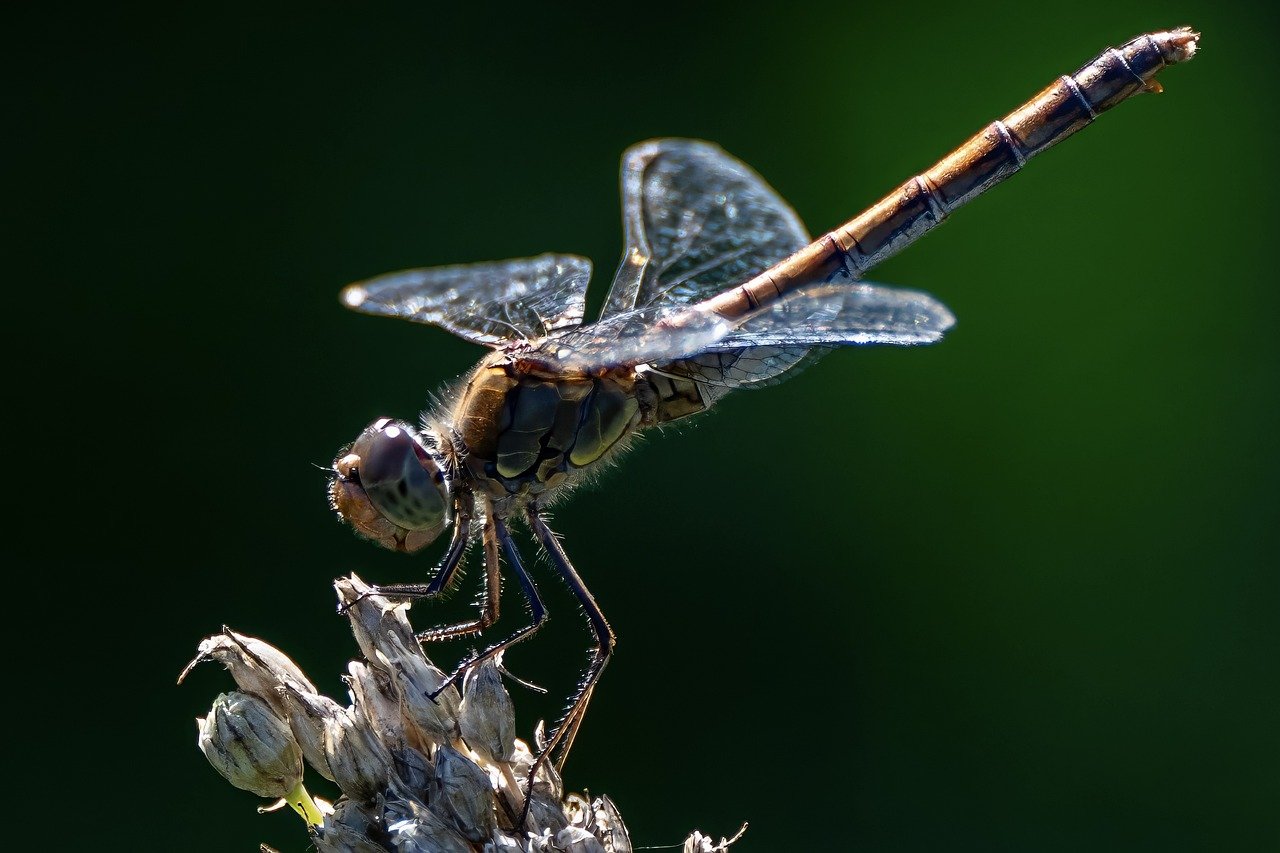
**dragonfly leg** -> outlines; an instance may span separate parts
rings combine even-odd
[[[407,600],[436,597],[449,587],[457,575],[467,548],[470,532],[470,517],[459,516],[453,532],[449,547],[430,582],[425,584],[409,584],[373,585],[365,595],[376,595]]]
[[[531,529],[556,569],[580,603],[589,622],[595,641],[588,666],[570,700],[562,720],[552,733],[530,773],[530,780],[534,778],[540,765],[559,748],[560,754],[556,764],[557,768],[562,767],[578,731],[594,689],[615,648],[616,637],[595,600],[570,562],[559,541],[535,507],[530,507],[527,516]]]
[[[499,566],[498,546],[506,557],[511,570],[515,574],[527,603],[532,621],[502,641],[472,655],[460,663],[436,692],[435,696],[457,681],[470,668],[503,652],[509,647],[526,639],[542,627],[548,616],[546,609],[536,587],[527,572],[506,526],[493,512],[487,512],[486,517],[485,537],[486,551],[486,573],[494,579],[490,586],[496,586]],[[488,598],[496,603],[496,589]]]
[[[482,535],[484,554],[485,580],[479,599],[480,613],[477,619],[432,628],[418,633],[416,637],[420,644],[478,634],[495,623],[499,619],[501,582],[500,577],[500,564],[496,531],[496,521],[490,512],[487,516]],[[447,589],[452,579],[453,570],[447,573],[441,570],[427,587],[425,597],[435,597]]]

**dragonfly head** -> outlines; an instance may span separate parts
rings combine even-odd
[[[360,534],[390,549],[410,553],[417,551],[433,542],[449,523],[450,489],[442,458],[431,450],[421,434],[403,422],[382,418],[370,425],[334,463],[335,475],[330,486],[330,502],[333,509]]]

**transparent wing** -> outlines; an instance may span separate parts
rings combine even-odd
[[[734,323],[716,314],[686,307],[659,305],[617,314],[593,324],[566,332],[541,342],[532,350],[521,354],[521,358],[537,363],[542,361],[547,368],[582,373],[593,373],[604,369],[655,362],[664,362],[705,351],[732,331]]]
[[[709,351],[722,351],[740,347],[769,347],[803,345],[865,345],[872,344],[915,345],[935,343],[954,325],[955,317],[946,306],[927,293],[866,283],[818,285],[803,289],[746,318],[724,337],[708,347]]]
[[[941,302],[922,292],[863,283],[834,285],[826,284],[804,289],[753,314],[731,321],[696,306],[682,308],[675,306],[638,309],[560,335],[544,342],[536,349],[567,369],[588,373],[620,366],[647,363],[664,372],[680,373],[713,385],[739,387],[767,381],[799,363],[794,354],[811,347],[881,344],[911,345],[937,342],[954,323],[954,316]]]
[[[590,260],[572,255],[545,254],[532,258],[408,270],[384,275],[345,287],[340,298],[347,307],[363,313],[401,318],[439,326],[469,341],[492,346],[519,339],[532,340],[580,325],[584,315],[586,289],[593,269]]]
[[[622,188],[626,249],[601,315],[602,319],[634,309],[662,305],[693,304],[756,275],[808,244],[809,238],[799,218],[757,173],[713,144],[695,140],[660,139],[634,145],[623,155]]]
[[[820,285],[805,289],[745,320],[699,355],[658,367],[659,372],[689,377],[714,388],[743,388],[773,383],[798,373],[799,369],[837,345],[917,345],[937,342],[954,323],[954,316],[941,302],[921,292],[860,283],[839,285]],[[798,349],[797,343],[814,347],[807,350]],[[806,353],[798,362],[795,353]]]
[[[714,400],[733,388],[757,388],[777,384],[799,374],[804,369],[830,351],[830,347],[820,345],[810,348],[761,346],[757,347],[738,347],[727,350],[715,350],[655,367],[657,371],[665,375],[685,377],[696,380],[704,386],[703,393]]]

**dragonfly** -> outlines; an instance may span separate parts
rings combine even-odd
[[[433,325],[491,350],[439,403],[415,423],[380,417],[337,455],[328,494],[334,510],[361,535],[396,552],[418,553],[450,529],[449,545],[429,582],[377,587],[379,593],[408,599],[437,597],[451,587],[472,544],[481,546],[485,570],[476,618],[433,628],[418,635],[422,643],[477,634],[497,623],[503,564],[527,600],[530,621],[504,639],[467,657],[446,682],[532,636],[549,615],[509,529],[513,520],[524,524],[581,606],[594,639],[585,670],[558,723],[543,737],[530,782],[550,756],[561,770],[597,684],[615,648],[616,635],[546,519],[546,507],[615,462],[638,434],[703,413],[730,391],[774,385],[836,347],[851,345],[923,345],[938,342],[955,322],[946,306],[926,293],[863,282],[863,274],[943,222],[952,211],[1014,174],[1035,156],[1135,94],[1162,91],[1156,73],[1195,56],[1200,34],[1186,28],[1148,33],[1102,53],[1072,75],[1064,75],[1003,119],[992,122],[925,172],[911,178],[860,215],[813,241],[792,209],[757,173],[713,144],[687,139],[657,139],[635,145],[624,153],[621,174],[625,251],[597,321],[584,321],[591,261],[568,254],[392,272],[342,290],[341,302],[355,311]]]

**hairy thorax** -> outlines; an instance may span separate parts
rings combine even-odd
[[[502,506],[535,500],[560,487],[571,484],[619,450],[633,434],[646,424],[652,387],[632,369],[611,372],[601,376],[540,375],[522,369],[518,362],[498,352],[479,366],[467,381],[451,417],[454,434],[461,442],[461,472],[478,495],[486,495]]]

